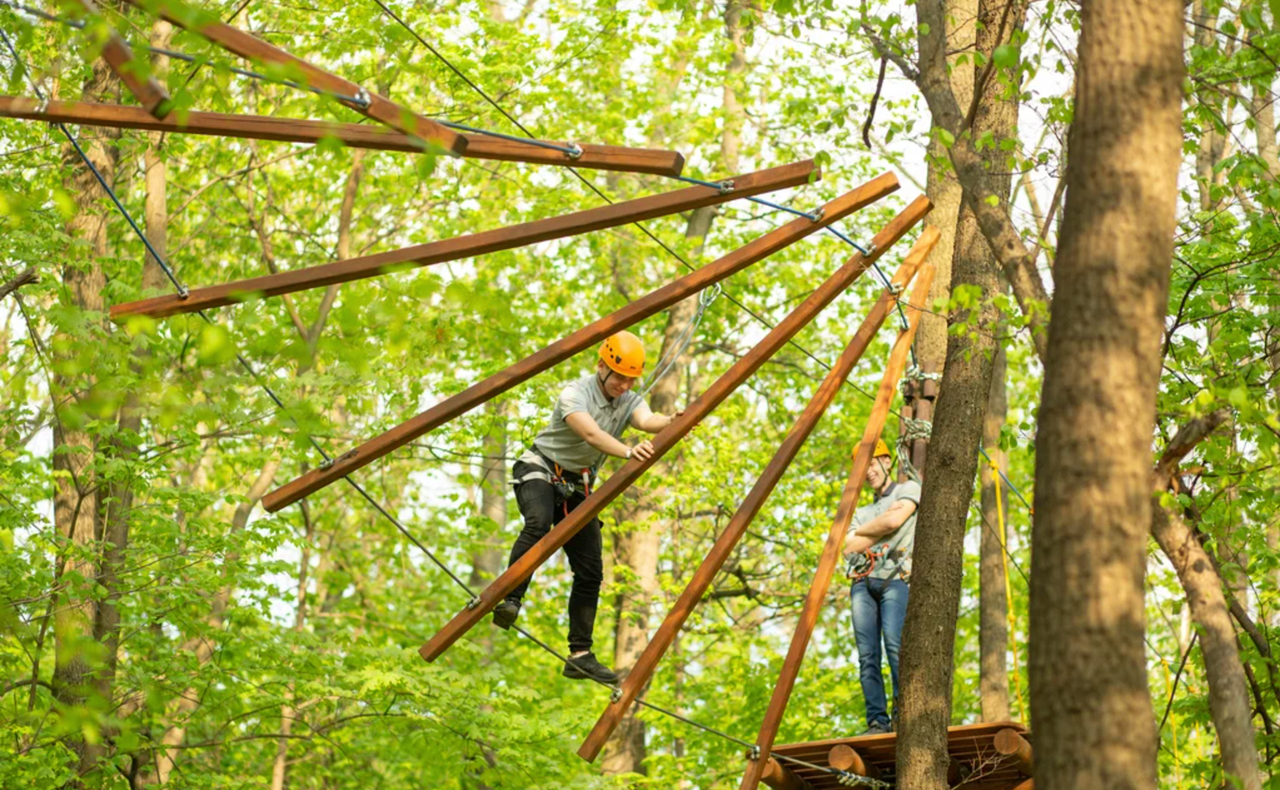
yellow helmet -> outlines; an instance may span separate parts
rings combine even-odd
[[[892,455],[887,445],[883,439],[877,438],[873,454],[873,458],[886,457],[892,458]]]
[[[645,352],[639,337],[628,331],[619,331],[607,339],[599,349],[599,356],[611,370],[621,375],[637,379],[644,374]]]

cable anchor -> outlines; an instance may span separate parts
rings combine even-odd
[[[731,178],[718,183],[717,187],[721,195],[729,194],[735,191],[735,182]]]
[[[568,145],[568,150],[566,151],[566,155],[569,159],[576,160],[581,158],[584,152],[584,151],[580,144],[571,141]]]
[[[811,222],[817,223],[821,220],[825,213],[825,207],[819,207],[814,211],[807,215]]]
[[[474,610],[479,606],[481,602],[479,596],[472,596],[466,604],[466,609],[470,610]]]
[[[622,699],[623,695],[622,689],[617,686],[611,687],[610,699],[612,703],[617,703]]]
[[[371,95],[365,88],[361,87],[356,93],[354,99],[354,103],[357,104],[366,109],[371,105]]]

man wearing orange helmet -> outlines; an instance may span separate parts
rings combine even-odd
[[[853,580],[851,590],[852,616],[859,661],[860,679],[866,708],[867,734],[891,732],[893,727],[888,711],[881,664],[881,641],[888,658],[894,695],[894,712],[896,716],[901,636],[907,606],[916,515],[922,489],[917,482],[894,483],[891,476],[892,456],[883,439],[877,439],[866,482],[876,496],[872,503],[856,511],[854,518],[857,528],[847,537],[844,554],[849,563],[849,574]]]
[[[548,425],[536,436],[531,447],[513,464],[513,483],[524,526],[509,556],[511,565],[589,495],[598,467],[605,457],[649,459],[655,450],[647,438],[630,447],[619,439],[628,426],[653,434],[668,426],[676,416],[654,414],[633,389],[644,370],[645,352],[640,340],[631,332],[621,331],[609,337],[601,347],[594,373],[571,382],[560,394]],[[603,575],[601,521],[594,519],[564,545],[573,575],[569,604],[569,659],[563,670],[564,676],[576,679],[592,678],[614,686],[619,680],[614,672],[599,662],[591,651],[594,622]],[[494,623],[505,630],[515,624],[529,581],[524,581],[493,610]]]

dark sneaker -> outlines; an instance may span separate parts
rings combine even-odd
[[[863,732],[859,735],[864,736],[880,734],[886,734],[892,732],[892,727],[890,723],[874,722]]]
[[[582,655],[568,658],[562,673],[564,677],[574,679],[592,679],[604,684],[613,686],[618,683],[619,678],[613,671],[599,662],[591,651]]]
[[[493,609],[493,621],[496,626],[505,630],[509,630],[517,620],[521,607],[520,601],[511,599],[506,599]]]

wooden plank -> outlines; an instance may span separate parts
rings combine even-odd
[[[268,494],[262,501],[268,512],[274,512],[307,496],[399,448],[483,403],[603,340],[613,333],[627,328],[740,271],[896,190],[899,182],[892,174],[885,174],[825,204],[818,223],[800,218],[602,318],[459,393],[438,403],[430,409],[342,455],[328,469],[315,469]]]
[[[173,294],[112,306],[111,319],[119,320],[131,315],[145,315],[158,318],[232,304],[253,298],[268,297],[378,276],[389,272],[462,259],[626,224],[807,183],[816,171],[811,160],[736,177],[734,190],[727,193],[712,187],[696,186],[536,221],[340,261],[191,290],[187,298]]]
[[[193,111],[179,111],[159,120],[138,107],[112,104],[52,100],[45,106],[33,98],[0,95],[0,116],[31,120],[250,139],[315,144],[326,138],[335,139],[347,147],[419,153],[426,149],[420,139],[376,125]],[[478,134],[463,134],[468,142],[464,157],[484,160],[509,161],[670,176],[680,176],[684,163],[683,155],[675,151],[588,144],[580,144],[583,154],[574,160],[561,152]],[[553,141],[538,141],[565,146],[569,144]]]
[[[757,738],[756,745],[762,755],[769,755],[831,580],[842,554],[845,538],[872,456],[875,443],[880,437],[921,316],[921,310],[910,310],[909,327],[900,334],[891,351],[883,377],[834,520],[791,643]],[[916,268],[920,266],[938,239],[939,231],[932,226],[925,229],[907,257],[896,278],[907,272],[907,279],[895,279],[895,283],[905,285]],[[933,276],[933,267],[926,265],[912,292],[911,304],[926,305]],[[756,790],[760,781],[761,761],[754,761],[749,764],[739,790]]]
[[[994,738],[994,746],[997,753],[1008,759],[1023,774],[1031,777],[1034,773],[1034,761],[1032,745],[1014,729],[1007,728],[999,731]]]
[[[419,652],[426,661],[433,661],[494,608],[501,600],[540,566],[674,446],[681,439],[852,283],[889,247],[919,221],[932,207],[923,195],[911,204],[874,237],[870,255],[855,254],[692,403],[667,427],[653,437],[654,452],[647,460],[631,459],[505,571],[424,645]],[[754,761],[753,765],[763,768],[763,761]]]
[[[1035,785],[1034,778],[1029,778],[1017,785],[1013,790],[1034,790]]]
[[[820,385],[747,495],[694,573],[620,686],[621,693],[608,705],[578,750],[578,755],[589,762],[594,761],[615,729],[649,681],[661,660],[772,492],[892,310],[893,297],[886,292],[874,305]]]
[[[167,90],[151,75],[142,76],[146,63],[137,60],[129,46],[112,27],[107,38],[102,46],[101,55],[113,71],[139,101],[148,114],[158,119],[163,119],[170,113],[172,106]],[[82,11],[94,16],[100,16],[100,11],[92,0],[65,0],[64,4],[76,11]]]
[[[202,35],[222,47],[246,59],[283,66],[300,74],[308,85],[335,94],[367,100],[367,106],[348,100],[338,100],[344,105],[405,134],[413,135],[449,153],[460,155],[467,149],[467,139],[451,130],[353,82],[327,71],[234,27],[219,21],[217,17],[176,0],[129,0],[132,4],[159,15],[172,23]]]

